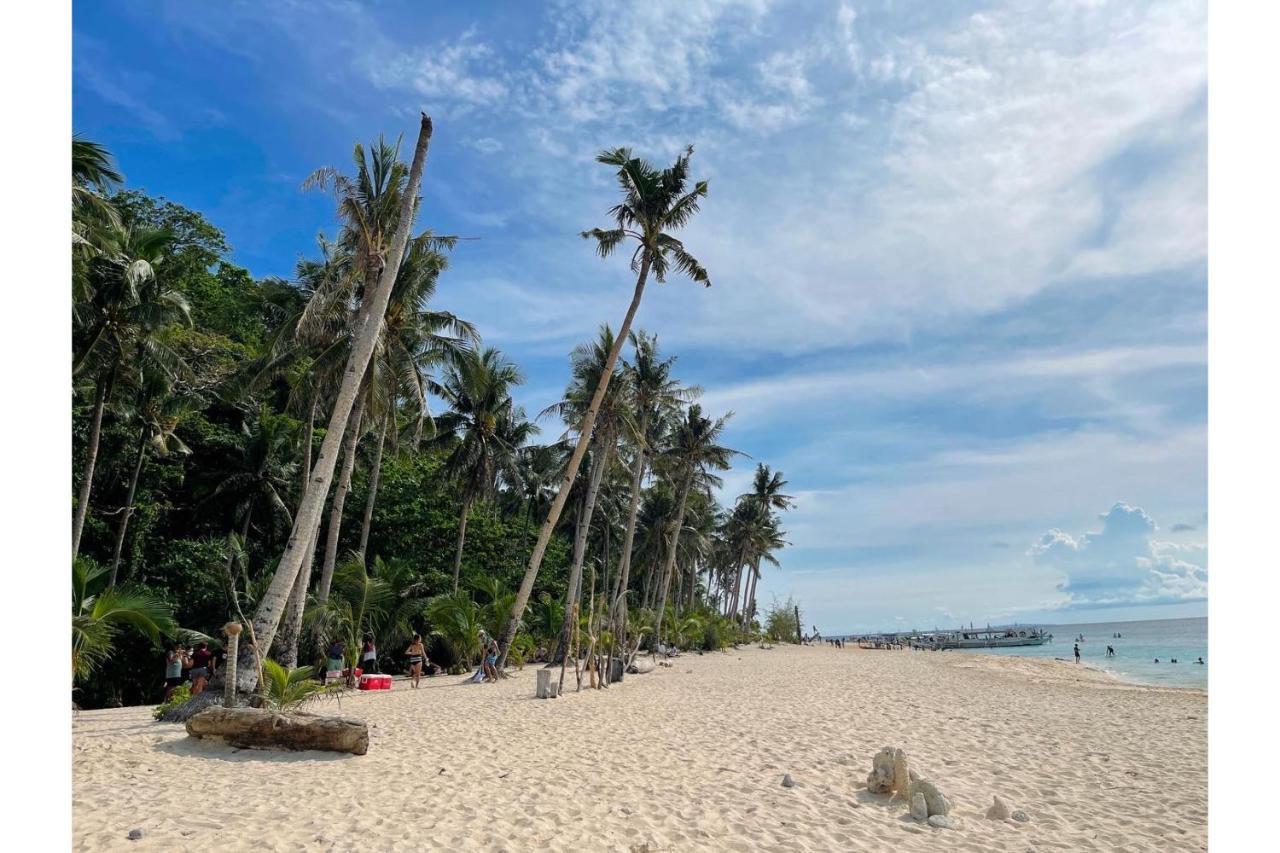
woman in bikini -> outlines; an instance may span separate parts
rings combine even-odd
[[[420,635],[415,634],[405,653],[407,657],[414,688],[418,688],[424,665],[427,660],[424,644]]]

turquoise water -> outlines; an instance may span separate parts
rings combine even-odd
[[[1127,680],[1148,684],[1166,686],[1207,688],[1209,664],[1207,630],[1207,618],[1198,618],[1083,624],[1044,625],[1054,636],[1054,640],[1045,646],[974,650],[986,653],[1030,657],[1073,659],[1074,638],[1082,634],[1086,641],[1080,644],[1082,662],[1110,671]],[[1116,657],[1105,657],[1107,644],[1114,648]],[[1196,658],[1204,658],[1205,665],[1195,664]],[[1112,638],[1118,632],[1121,638]]]

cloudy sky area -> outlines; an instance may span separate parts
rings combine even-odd
[[[481,238],[459,245],[438,303],[470,319],[529,373],[521,398],[531,412],[554,400],[567,379],[567,352],[604,322],[619,323],[633,284],[622,260],[600,262],[576,232],[602,223],[615,197],[610,174],[591,160],[598,150],[625,144],[662,163],[693,142],[695,173],[710,180],[710,198],[685,240],[713,273],[709,291],[675,279],[649,291],[638,321],[678,357],[681,377],[706,388],[705,406],[735,412],[726,442],[784,471],[797,498],[781,568],[761,582],[763,596],[796,594],[807,618],[827,632],[966,621],[1091,621],[1204,614],[1206,590],[1206,19],[1202,2],[739,2],[500,4],[340,3],[153,4],[75,4],[74,126],[116,152],[130,184],[201,210],[228,233],[237,260],[258,275],[286,275],[334,224],[329,199],[298,188],[318,165],[347,166],[353,141],[415,131],[419,108],[436,118],[422,218],[437,231]],[[744,489],[754,461],[744,459],[725,484],[729,498]]]

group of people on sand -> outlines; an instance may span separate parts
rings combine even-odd
[[[845,648],[845,642],[843,638],[827,638],[826,641],[828,645],[839,648]]]
[[[422,675],[432,676],[443,670],[429,660],[422,636],[416,632],[404,652],[408,669],[408,676],[411,680],[414,688],[418,687]],[[363,634],[358,666],[361,673],[380,674],[379,656],[374,635],[370,631]],[[346,644],[342,639],[336,639],[331,643],[327,652],[327,668],[328,672],[343,671],[345,667]]]
[[[165,666],[165,687],[164,700],[168,700],[176,689],[189,681],[191,685],[191,696],[202,693],[216,670],[217,656],[209,650],[207,641],[198,642],[194,648],[189,648],[176,640],[166,655]]]
[[[204,690],[216,670],[219,658],[208,648],[208,643],[201,641],[191,649],[176,641],[165,657],[165,701],[180,685],[191,681],[191,695],[198,695]],[[422,636],[415,633],[404,653],[412,686],[417,689],[423,675],[433,676],[443,671],[442,667],[430,661]],[[479,637],[483,653],[481,668],[476,674],[476,680],[488,683],[497,682],[500,677],[497,667],[499,649],[498,640],[481,631]],[[367,632],[363,635],[358,664],[361,673],[380,673],[377,648],[374,634]],[[336,638],[326,650],[326,673],[322,673],[322,681],[328,672],[344,672],[346,667],[346,642]]]

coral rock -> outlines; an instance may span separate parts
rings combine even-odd
[[[910,803],[910,814],[913,819],[917,821],[925,821],[928,817],[927,804],[923,793],[917,793],[912,796]]]
[[[1004,820],[1009,819],[1012,815],[1012,811],[1009,805],[1001,798],[997,795],[993,795],[993,804],[988,810],[986,814],[987,818],[993,820]]]
[[[896,750],[892,747],[885,747],[873,757],[873,768],[867,779],[867,789],[873,793],[888,793],[893,790],[894,776],[894,763]]]
[[[909,791],[913,799],[917,793],[923,794],[926,803],[929,816],[940,815],[947,815],[951,808],[951,804],[934,783],[927,779],[922,778],[910,784]]]

